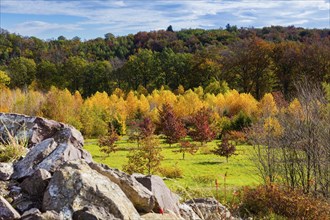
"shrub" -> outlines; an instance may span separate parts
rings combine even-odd
[[[197,176],[193,176],[192,179],[197,183],[208,184],[214,182],[216,178],[214,176],[206,175],[199,175]]]
[[[6,141],[2,141],[5,143],[0,144],[0,162],[12,162],[19,159],[21,157],[25,155],[27,151],[26,150],[27,141],[23,138],[19,138],[12,136],[8,130],[7,132],[7,136]]]
[[[172,166],[174,167],[162,167],[159,169],[159,173],[163,176],[169,178],[175,179],[176,178],[181,178],[183,177],[183,173],[182,169],[176,166]]]
[[[268,216],[274,214],[292,219],[328,219],[330,215],[330,204],[324,200],[315,198],[296,190],[292,190],[280,187],[276,185],[272,185],[264,186],[259,186],[254,189],[248,188],[244,188],[242,192],[241,204],[239,209],[241,214],[245,217],[250,216]]]
[[[208,146],[203,146],[205,147],[200,147],[199,150],[200,154],[206,155],[213,154],[212,150],[214,150],[212,148]]]
[[[247,138],[245,133],[240,131],[231,131],[229,132],[228,133],[228,139],[235,142],[235,145],[239,144],[243,144],[247,142]]]

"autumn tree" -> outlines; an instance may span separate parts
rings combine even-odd
[[[127,157],[128,157],[128,161],[126,165],[124,165],[123,169],[125,172],[132,173],[134,172],[145,173],[149,175],[154,173],[159,169],[162,159],[163,161],[163,157],[161,154],[161,149],[159,145],[159,141],[152,135],[141,140],[141,145],[137,148],[132,149],[129,153]]]
[[[275,44],[273,49],[272,56],[274,72],[279,82],[279,87],[282,92],[286,98],[291,94],[294,88],[294,81],[298,74],[299,60],[300,55],[302,47],[302,45],[296,42],[286,41]]]
[[[271,61],[272,44],[257,38],[251,38],[238,41],[230,45],[229,50],[227,51],[223,51],[223,73],[227,82],[231,82],[230,87],[233,88],[237,88],[244,92],[249,93],[253,93],[257,99],[260,99],[264,93],[272,90],[274,84],[274,80],[269,69]]]
[[[111,124],[110,123],[108,134],[99,138],[98,143],[99,147],[101,148],[101,152],[107,153],[108,158],[110,153],[115,152],[117,151],[115,142],[119,140],[119,137],[113,125]]]
[[[10,81],[10,77],[3,71],[0,70],[0,88],[9,85]]]
[[[195,141],[199,141],[203,146],[206,142],[210,141],[214,139],[216,135],[211,125],[210,120],[210,110],[206,109],[207,108],[202,108],[202,109],[192,116],[191,123],[191,127],[189,133],[190,137]]]
[[[175,150],[175,152],[182,153],[182,160],[186,159],[185,158],[185,155],[188,153],[192,154],[192,155],[196,153],[198,150],[199,149],[197,145],[188,141],[181,141],[179,145],[179,150]]]
[[[275,182],[283,184],[293,189],[297,189],[301,190],[305,193],[311,193],[315,195],[321,195],[325,197],[329,197],[329,161],[330,156],[329,152],[329,109],[327,109],[328,103],[321,88],[317,85],[305,82],[297,84],[296,89],[299,93],[297,99],[293,100],[286,109],[282,109],[279,113],[271,117],[267,117],[253,125],[249,137],[255,148],[257,167],[265,182]],[[272,115],[272,108],[267,108],[266,115]]]
[[[254,157],[254,161],[264,182],[266,183],[270,182],[271,183],[275,182],[278,175],[276,168],[276,161],[278,157],[278,152],[276,149],[276,143],[278,139],[281,135],[283,130],[281,125],[278,120],[278,110],[274,99],[271,94],[265,94],[258,104],[258,120],[252,124],[252,125],[248,130],[248,136],[254,147],[254,152],[253,150]]]
[[[222,143],[218,143],[216,149],[215,148],[212,152],[216,155],[224,157],[226,157],[226,161],[228,164],[228,158],[234,154],[236,150],[236,147],[231,143],[229,141],[227,137],[224,137],[221,142]]]
[[[138,146],[138,148],[141,141],[142,140],[150,137],[154,134],[155,130],[155,126],[150,117],[145,117],[144,118],[135,120],[130,123],[130,127],[129,138],[137,142]]]
[[[178,141],[186,136],[186,130],[183,123],[182,122],[175,114],[172,106],[168,104],[164,104],[160,110],[159,111],[159,124],[158,124],[160,131],[161,134],[165,135],[166,139],[166,141],[171,147],[171,144],[177,143]]]

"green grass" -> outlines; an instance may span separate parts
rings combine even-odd
[[[171,147],[163,143],[161,145],[164,158],[161,167],[171,167],[175,166],[180,168],[183,172],[183,177],[175,179],[166,179],[165,182],[172,190],[180,194],[184,199],[188,199],[189,197],[206,196],[212,196],[217,197],[215,189],[215,181],[217,178],[219,185],[219,199],[224,200],[224,177],[226,174],[226,182],[227,200],[232,197],[232,192],[244,186],[250,186],[258,184],[258,179],[257,172],[251,159],[252,146],[246,145],[242,145],[236,146],[236,155],[229,158],[229,162],[227,163],[225,158],[217,156],[213,154],[204,154],[208,152],[216,146],[216,141],[208,143],[194,155],[188,154],[185,155],[185,160],[182,160],[182,154],[173,152],[173,151],[178,149],[175,144]],[[126,155],[128,154],[130,148],[135,147],[136,143],[128,143],[125,136],[119,141],[117,142],[119,150],[108,157],[106,154],[102,153],[97,145],[97,140],[93,139],[86,140],[85,149],[91,153],[95,161],[101,163],[106,164],[114,168],[122,169],[122,167],[127,161]]]

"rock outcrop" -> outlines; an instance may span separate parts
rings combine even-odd
[[[110,180],[118,185],[130,200],[138,211],[147,213],[152,211],[155,205],[155,198],[152,192],[140,183],[133,177],[117,169],[112,169],[105,165],[94,163],[90,163],[90,167],[98,172],[103,175],[109,178]]]
[[[39,220],[52,219],[96,220],[107,219],[111,220],[122,219],[128,220],[149,219],[187,219],[192,220],[229,218],[230,214],[227,209],[215,200],[209,199],[197,199],[180,204],[178,196],[170,191],[160,177],[152,175],[147,176],[140,174],[129,175],[121,171],[93,162],[91,155],[83,149],[84,140],[80,132],[68,125],[39,117],[31,117],[23,115],[0,113],[0,142],[6,143],[11,136],[24,139],[27,144],[28,152],[24,157],[13,163],[0,163],[0,220],[7,219]]]
[[[63,213],[66,218],[70,218],[74,212],[81,210],[86,207],[100,219],[109,219],[112,215],[117,219],[137,220],[139,219],[139,215],[130,201],[125,195],[118,185],[112,182],[106,177],[91,169],[87,163],[83,161],[73,161],[62,165],[60,169],[55,172],[43,197],[43,210],[55,210],[56,212]]]
[[[179,202],[179,196],[171,192],[162,179],[158,176],[153,175],[149,175],[133,174],[133,177],[139,182],[153,193],[156,199],[156,205],[154,209],[154,212],[158,213],[163,212],[171,212],[180,215]]]
[[[197,198],[199,199],[195,199],[187,201],[184,203],[191,207],[196,214],[202,219],[207,220],[232,219],[231,218],[231,214],[228,209],[217,201],[216,199],[212,198]]]
[[[37,169],[44,169],[50,172],[54,172],[63,162],[79,159],[83,159],[89,162],[93,161],[91,155],[83,149],[84,139],[80,132],[73,127],[68,125],[51,120],[49,120],[39,117],[33,117],[15,114],[8,114],[0,113],[0,140],[8,141],[10,135],[25,140],[30,150],[23,159],[14,164],[14,172],[11,178],[16,179],[20,179],[32,175]]]
[[[9,204],[7,200],[5,200],[1,195],[0,197],[0,220],[6,220],[19,219],[21,217],[19,213]]]

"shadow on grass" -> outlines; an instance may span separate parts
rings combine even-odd
[[[225,162],[215,161],[205,161],[201,162],[198,162],[193,164],[206,165],[216,165],[224,163]]]
[[[105,155],[104,157],[104,155],[100,156],[99,155],[95,155],[94,154],[93,159],[99,159],[103,161],[107,158],[109,157]]]

